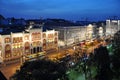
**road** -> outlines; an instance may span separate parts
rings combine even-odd
[[[21,63],[13,63],[15,64],[6,65],[8,66],[3,66],[0,68],[1,72],[5,75],[5,77],[9,80],[10,77],[15,73],[18,68],[19,70],[20,64]]]
[[[9,80],[10,77],[15,73],[18,68],[19,70],[20,65],[21,65],[19,61],[18,63],[16,63],[10,64],[5,66],[5,65],[0,66],[0,70],[5,76],[5,77]],[[67,52],[69,51],[67,50],[71,51],[72,53],[73,49],[72,52],[71,49],[66,49],[68,50],[63,49],[60,49],[59,51],[47,54],[46,57],[52,58],[55,57],[61,57],[65,55],[66,53]]]

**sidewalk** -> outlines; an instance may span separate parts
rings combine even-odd
[[[3,67],[3,65],[0,69],[0,70],[4,75],[7,79],[8,80],[9,80],[9,79],[16,71],[20,66],[20,64],[18,63],[14,63],[16,64],[8,65]],[[0,79],[1,80],[1,77]]]

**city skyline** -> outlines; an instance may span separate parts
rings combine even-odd
[[[96,0],[68,0],[58,0],[60,1],[54,0],[49,0],[51,1],[45,0],[13,0],[0,0],[0,14],[6,17],[6,18],[9,17],[21,18],[30,19],[37,19],[41,17],[46,18],[61,18],[71,20],[85,20],[87,18],[89,20],[104,20],[113,16],[120,16],[119,5],[120,1],[118,0]]]

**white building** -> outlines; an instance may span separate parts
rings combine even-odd
[[[94,26],[90,24],[86,27],[86,39],[92,39],[94,34]]]
[[[106,20],[106,36],[110,35],[114,35],[116,32],[120,30],[120,20]]]
[[[58,47],[58,31],[52,30],[48,30],[44,32],[43,33],[42,28],[37,28],[39,29],[31,29],[30,32],[25,33],[27,32],[12,33],[11,31],[11,34],[3,34],[5,35],[1,34],[3,35],[0,34],[0,62],[6,62],[11,60],[15,61],[13,60],[20,60],[21,57],[26,55],[33,54],[43,51],[51,50],[52,49],[56,49],[57,51]]]
[[[105,34],[103,34],[104,32],[103,31],[103,27],[99,27],[98,30],[99,28],[98,32],[100,37],[101,37]]]
[[[77,42],[88,39],[92,39],[93,37],[94,34],[95,36],[94,31],[94,26],[90,24],[87,26],[75,26],[61,27],[54,27],[52,28],[59,32],[59,43],[58,41],[59,46],[63,46],[68,45],[75,43],[79,43]]]

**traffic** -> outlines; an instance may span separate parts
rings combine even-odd
[[[90,54],[94,54],[94,49],[98,48],[100,45],[105,46],[107,45],[106,40],[105,40],[101,38],[101,39],[84,40],[78,43],[73,45],[72,47],[65,49],[66,50],[61,49],[60,52],[56,52],[56,53],[50,55],[48,54],[44,51],[45,52],[41,52],[34,54],[32,54],[25,56],[25,61],[33,61],[39,59],[44,59],[49,60],[60,63],[64,62],[67,63],[67,66],[71,67],[75,65],[78,61],[79,60],[81,59],[82,60],[88,59]]]

